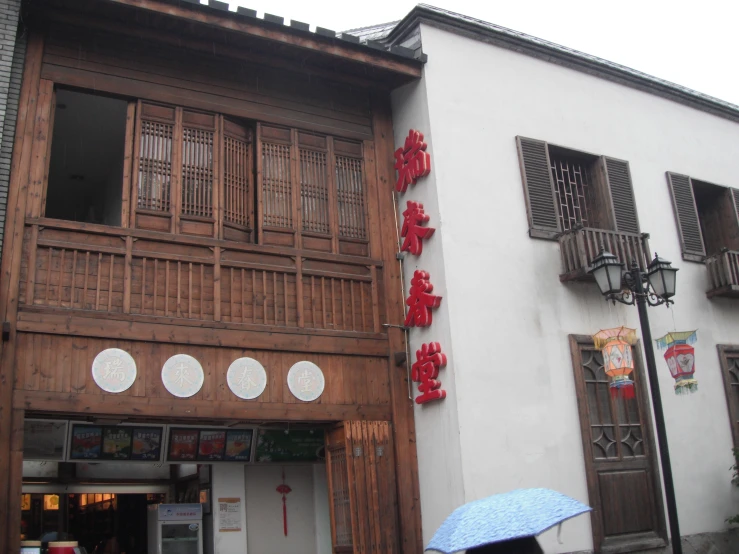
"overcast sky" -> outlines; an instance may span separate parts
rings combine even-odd
[[[739,50],[739,32],[736,27],[739,11],[738,0],[501,0],[426,0],[431,4],[523,32],[619,63],[739,105],[739,74],[736,67]],[[410,0],[363,0],[359,1],[297,0],[236,0],[229,3],[256,9],[261,17],[265,11],[288,19],[293,19],[339,31],[402,19],[417,2]]]

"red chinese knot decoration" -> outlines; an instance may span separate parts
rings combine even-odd
[[[286,505],[286,495],[290,493],[292,489],[285,482],[285,474],[283,469],[282,476],[282,484],[277,486],[276,491],[282,495],[283,521],[283,526],[284,536],[288,536],[287,512]]]
[[[404,323],[405,327],[427,327],[431,325],[432,321],[432,309],[438,308],[441,303],[442,297],[431,294],[433,291],[433,286],[429,281],[430,276],[426,271],[420,270],[416,270],[412,279],[408,298],[406,300],[409,309]]]
[[[427,145],[424,141],[424,136],[421,132],[411,129],[405,140],[404,146],[399,148],[395,152],[395,168],[398,172],[398,178],[395,189],[398,193],[405,193],[409,184],[416,184],[418,178],[428,175],[431,169],[431,161],[430,156],[426,151]]]
[[[695,353],[692,345],[697,341],[697,331],[691,331],[681,332],[673,331],[655,341],[660,349],[666,349],[664,356],[671,374],[675,380],[674,389],[677,395],[690,394],[698,391],[698,381],[693,377],[695,370]]]
[[[634,369],[634,361],[631,345],[636,342],[636,330],[623,327],[601,330],[593,336],[595,347],[602,350],[604,371],[611,378],[610,387],[611,396],[629,399],[635,398],[634,383],[628,376]]]
[[[445,367],[447,362],[446,355],[441,352],[441,347],[438,341],[426,344],[422,344],[421,349],[416,351],[416,361],[412,366],[411,378],[415,382],[419,383],[418,389],[422,394],[416,397],[415,402],[418,404],[423,404],[435,400],[440,400],[446,398],[446,391],[441,390],[441,382],[437,380],[439,369]]]
[[[404,239],[403,243],[401,247],[401,251],[406,251],[417,256],[422,253],[423,245],[422,241],[432,236],[435,230],[434,228],[421,226],[429,221],[429,216],[425,214],[423,204],[413,201],[407,201],[407,208],[403,213],[404,219],[401,230],[401,235]]]

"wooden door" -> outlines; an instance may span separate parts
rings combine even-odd
[[[570,336],[585,460],[592,526],[595,552],[626,552],[638,549],[656,547],[664,544],[665,528],[659,473],[657,467],[647,393],[639,345],[634,347],[635,369],[632,375],[635,385],[636,398],[629,400],[612,397],[609,390],[609,381],[604,371],[602,353],[594,347],[590,336]]]
[[[392,433],[389,422],[345,421],[327,432],[326,437],[327,462],[333,553],[374,554],[394,554],[399,552],[397,530],[397,506]]]

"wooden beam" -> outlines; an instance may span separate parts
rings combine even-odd
[[[40,71],[44,45],[43,38],[34,32],[29,38],[27,48],[11,167],[11,174],[4,235],[5,239],[0,276],[0,323],[8,322],[11,328],[10,340],[0,344],[0,452],[7,453],[0,456],[0,491],[5,491],[0,496],[0,552],[19,552],[18,534],[10,531],[19,525],[13,505],[18,498],[10,496],[11,482],[17,460],[7,455],[11,450],[12,427],[11,422],[12,387],[14,382],[15,324],[18,305],[24,224],[35,119],[39,89]]]
[[[398,230],[395,216],[393,191],[394,175],[393,164],[394,138],[390,106],[388,97],[375,96],[373,103],[375,148],[373,152],[365,152],[365,160],[369,161],[368,166],[376,168],[376,192],[383,258],[385,263],[383,283],[385,288],[384,295],[386,320],[392,324],[401,324],[404,318],[400,265],[396,258],[398,246]],[[396,480],[398,495],[398,510],[400,522],[401,553],[408,554],[421,552],[423,548],[421,529],[421,514],[413,403],[409,395],[408,375],[404,369],[396,367],[388,355],[393,417]],[[400,329],[390,328],[388,334],[390,352],[406,351],[404,332]]]
[[[17,330],[23,332],[69,335],[162,343],[228,347],[283,351],[385,357],[390,356],[386,337],[365,338],[351,337],[351,333],[318,334],[314,331],[276,332],[275,328],[262,328],[250,326],[229,326],[212,322],[195,325],[183,325],[164,323],[168,318],[127,315],[119,320],[115,318],[121,314],[100,313],[94,314],[77,311],[40,309],[36,308],[21,311],[18,315]]]
[[[13,399],[13,409],[46,413],[102,416],[126,414],[133,416],[164,418],[178,418],[183,424],[185,419],[208,419],[274,421],[323,421],[352,420],[390,420],[392,410],[386,405],[303,403],[243,402],[215,402],[208,400],[188,400],[179,402],[173,397],[141,397],[100,394],[75,394],[41,391],[24,391],[16,390]]]
[[[226,14],[219,13],[214,10],[204,10],[186,6],[176,5],[158,0],[108,0],[111,2],[165,15],[171,16],[214,27],[229,30],[275,42],[311,51],[317,54],[343,59],[412,78],[420,78],[422,71],[422,64],[415,60],[400,60],[389,54],[376,53],[363,46],[348,44],[341,40],[321,39],[314,36],[303,36],[291,31],[281,29],[230,13]]]

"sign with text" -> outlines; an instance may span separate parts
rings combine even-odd
[[[106,426],[73,424],[68,459],[73,460],[128,461],[143,461],[156,462],[161,460],[161,443],[163,432],[163,427],[133,426]]]
[[[322,430],[290,430],[286,433],[283,429],[260,429],[258,434],[255,462],[312,462],[325,459],[325,449],[324,434]]]
[[[241,498],[218,498],[218,528],[219,532],[237,532],[241,531]]]
[[[64,449],[67,438],[68,421],[34,420],[25,419],[24,424],[24,433],[23,456],[24,460],[47,461],[63,461],[64,457]]]
[[[195,461],[197,458],[199,433],[199,429],[170,429],[169,438],[168,461]]]

